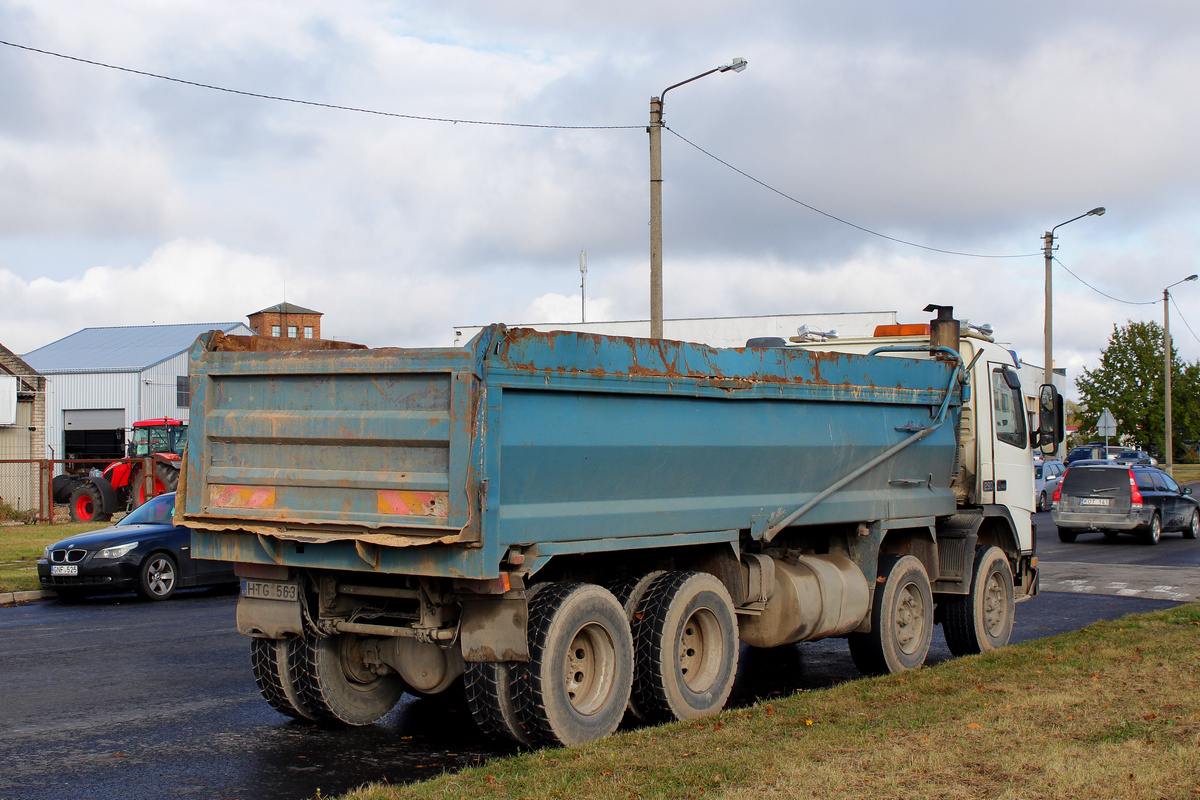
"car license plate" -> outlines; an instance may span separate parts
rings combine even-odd
[[[72,576],[78,576],[78,565],[51,565],[51,575]]]
[[[1101,506],[1107,506],[1111,503],[1111,498],[1080,498],[1080,505]]]
[[[262,580],[252,580],[244,579],[241,584],[241,596],[249,598],[289,601],[296,601],[298,597],[298,588],[297,584]]]

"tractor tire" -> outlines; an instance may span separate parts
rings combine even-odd
[[[76,522],[101,522],[111,520],[112,510],[105,510],[103,499],[100,489],[90,482],[84,482],[77,485],[70,496],[68,501],[71,519]]]

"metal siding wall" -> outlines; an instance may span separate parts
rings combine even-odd
[[[63,457],[63,411],[69,409],[105,409],[126,408],[125,427],[129,427],[136,418],[139,408],[138,373],[83,373],[47,375],[47,411],[46,428],[47,458],[52,447],[55,458]]]
[[[176,404],[176,377],[188,375],[188,353],[186,352],[142,372],[139,383],[142,398],[141,409],[142,416],[128,419],[129,423],[142,419],[150,419],[168,417],[185,421],[189,420],[190,409],[186,407],[179,408]]]
[[[37,511],[40,497],[37,484],[38,468],[35,463],[23,464],[0,464],[0,499],[19,512]],[[29,430],[33,415],[33,404],[28,402],[18,402],[16,408],[16,422],[14,426],[0,427],[0,459],[16,459],[29,458],[33,433]]]

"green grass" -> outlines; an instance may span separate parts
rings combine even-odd
[[[1172,470],[1173,477],[1180,483],[1191,483],[1200,481],[1200,464],[1174,464]]]
[[[379,800],[465,798],[473,800],[587,798],[875,798],[1086,798],[1098,800],[1200,797],[1200,603],[1098,624],[1084,630],[894,676],[856,681],[724,713],[717,717],[620,734],[585,747],[529,752],[419,784],[369,786],[345,795],[345,800]]]
[[[71,523],[51,525],[0,525],[0,592],[36,590],[40,588],[36,568],[36,564],[46,546],[72,535],[110,526],[110,522],[97,523]]]

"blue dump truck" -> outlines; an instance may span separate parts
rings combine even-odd
[[[462,348],[366,349],[344,343],[205,334],[191,349],[191,424],[175,519],[193,529],[193,557],[232,561],[242,582],[236,624],[250,638],[253,673],[266,701],[283,714],[337,724],[367,725],[387,714],[402,695],[462,691],[481,730],[529,745],[568,745],[592,741],[613,732],[628,711],[649,722],[703,717],[724,707],[737,671],[740,642],[764,648],[841,636],[864,673],[898,672],[923,664],[937,622],[955,654],[982,652],[1008,643],[1016,602],[1037,593],[1032,450],[1061,440],[1061,398],[1042,386],[1039,410],[1027,412],[1012,353],[954,320],[948,307],[930,307],[939,317],[928,324],[882,327],[872,339],[814,343],[759,341],[747,348],[717,349],[690,343],[489,326]]]

